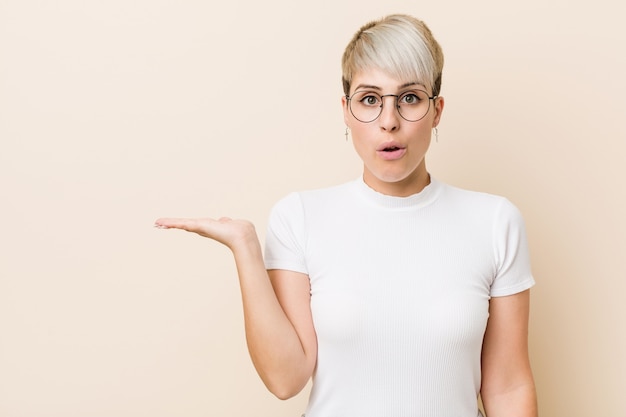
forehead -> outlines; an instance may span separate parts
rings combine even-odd
[[[364,88],[369,88],[384,91],[395,91],[411,87],[425,88],[425,84],[420,79],[409,77],[402,77],[398,75],[394,75],[377,68],[367,68],[356,73],[352,80],[351,87],[351,92]]]

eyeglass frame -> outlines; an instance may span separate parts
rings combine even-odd
[[[413,90],[409,90],[399,95],[395,94],[391,94],[379,95],[381,102],[379,114],[373,119],[369,121],[364,121],[358,118],[354,113],[350,104],[353,96],[363,90],[358,90],[354,92],[351,96],[345,95],[347,101],[347,105],[353,117],[357,120],[362,123],[371,123],[375,121],[379,118],[382,113],[384,104],[384,97],[395,97],[395,107],[399,114],[401,118],[409,122],[417,122],[421,120],[429,113],[430,109],[430,103],[431,99],[433,102],[440,96],[438,95],[428,96],[428,94],[425,90],[419,89],[415,89]],[[414,120],[410,120],[404,117],[400,111],[400,105],[398,104],[399,98],[410,91],[420,91],[426,94],[427,98],[429,99],[429,103],[427,111],[418,119]]]

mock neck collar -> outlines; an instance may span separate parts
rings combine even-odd
[[[403,210],[420,208],[430,204],[436,200],[442,188],[442,184],[430,175],[430,183],[423,188],[419,193],[414,194],[404,197],[386,195],[376,191],[366,184],[362,176],[354,181],[359,195],[371,204],[375,205],[382,208]]]

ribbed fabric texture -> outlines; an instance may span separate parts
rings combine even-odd
[[[318,339],[318,359],[306,417],[477,417],[477,393],[480,388],[480,353],[487,320],[489,298],[494,295],[507,295],[529,288],[534,282],[530,272],[523,221],[516,208],[504,198],[450,187],[434,179],[421,193],[405,198],[387,196],[376,192],[360,180],[328,189],[291,194],[277,204],[271,214],[265,251],[267,268],[293,270],[308,274],[311,281],[311,307]]]

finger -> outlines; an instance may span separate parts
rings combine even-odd
[[[173,228],[180,229],[188,231],[195,231],[198,227],[198,223],[196,219],[184,218],[160,218],[155,221],[154,226],[158,228],[164,229],[168,229]]]

